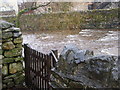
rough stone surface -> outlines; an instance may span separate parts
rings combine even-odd
[[[4,52],[4,56],[7,57],[11,57],[20,56],[22,53],[21,49],[22,50],[21,48],[16,48],[8,51],[6,51]]]
[[[13,26],[14,26],[14,24],[6,22],[7,21],[0,20],[0,29],[4,30]]]
[[[23,42],[23,41],[22,37],[18,37],[20,38],[15,38],[14,41],[15,44],[18,44]]]
[[[102,55],[94,56],[92,51],[85,50],[73,49],[70,48],[66,50],[66,46],[60,56],[59,60],[57,64],[58,64],[56,68],[52,69],[51,82],[51,86],[55,87],[70,88],[88,88],[86,89],[93,88],[119,88],[120,83],[119,80],[120,77],[119,76],[120,72],[119,71],[118,57],[117,56],[107,55]],[[81,62],[73,64],[73,62],[68,62],[71,60],[76,61],[74,60],[78,59],[73,56],[77,56],[80,61]],[[78,52],[78,54],[77,55],[74,51]],[[69,54],[71,55],[69,58]],[[74,47],[76,46],[71,46]],[[71,52],[72,50],[72,54]]]
[[[75,68],[73,67],[77,65],[77,64],[85,62],[85,60],[86,60],[91,57],[93,56],[93,51],[87,50],[81,50],[77,48],[74,44],[68,44],[70,45],[66,45],[60,55],[60,60],[58,61],[58,65],[59,69],[62,69],[62,72],[67,72],[72,73],[72,70]],[[69,70],[68,68],[69,66]]]
[[[0,41],[0,61],[1,59],[0,64],[3,64],[2,65],[2,75],[1,74],[0,77],[3,76],[1,81],[0,84],[2,84],[2,86],[3,90],[7,90],[8,88],[13,87],[17,85],[18,85],[18,86],[23,84],[24,80],[23,70],[23,66],[22,61],[23,63],[22,50],[22,37],[21,32],[19,28],[14,27],[14,25],[5,21],[1,21],[0,19],[0,38],[1,36]],[[1,65],[0,66],[1,69]],[[1,86],[0,89],[1,90]]]
[[[6,65],[2,66],[2,73],[3,75],[7,75],[8,73],[8,67],[9,66]]]
[[[13,58],[4,58],[2,63],[4,64],[14,62],[15,59]]]
[[[8,50],[15,48],[15,46],[12,41],[4,43],[3,43],[2,47],[3,49]]]
[[[12,63],[11,65],[10,63],[9,69],[11,74],[13,74],[17,72],[17,71],[21,71],[23,68],[21,63]]]
[[[11,38],[13,36],[12,32],[5,32],[7,33],[2,33],[2,38],[4,39]]]
[[[13,35],[14,37],[18,37],[22,35],[22,33],[20,32],[14,32]]]

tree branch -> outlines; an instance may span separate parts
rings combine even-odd
[[[17,17],[16,26],[19,27],[19,20],[22,14],[27,13],[27,12],[35,10],[40,7],[44,7],[50,4],[51,2],[52,1],[48,2],[47,4],[43,5],[36,6],[23,9],[19,12],[18,13]]]

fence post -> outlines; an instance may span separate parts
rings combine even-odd
[[[58,50],[52,50],[52,51],[55,55],[58,60]]]
[[[51,52],[52,58],[52,66],[55,67],[56,67],[56,64],[58,60],[58,50],[52,50],[52,54]]]

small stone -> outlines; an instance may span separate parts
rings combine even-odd
[[[14,49],[7,51],[4,52],[4,56],[7,57],[8,57],[21,56],[22,54],[22,48],[14,48]]]
[[[11,38],[13,36],[12,32],[5,32],[7,33],[2,33],[2,38],[4,39]]]
[[[4,58],[3,60],[3,64],[14,62],[15,59],[13,58]]]
[[[16,85],[21,84],[23,83],[25,79],[24,75],[22,75],[15,77],[15,79],[14,80]]]
[[[3,59],[5,57],[2,55],[0,55],[0,59]]]
[[[14,41],[15,44],[18,44],[23,42],[23,41],[22,37],[18,37],[20,38],[15,38]]]
[[[10,82],[12,82],[13,79],[6,79],[2,81],[4,84]]]
[[[20,32],[20,28],[13,27],[9,29],[12,31],[15,32]]]
[[[22,35],[22,33],[20,32],[14,32],[13,35],[13,37],[18,37]]]
[[[10,88],[14,86],[15,85],[14,82],[8,82],[7,84],[7,88]]]
[[[22,48],[22,43],[20,44],[16,44],[15,47],[20,48]]]
[[[2,88],[7,88],[7,86],[8,85],[4,84],[3,83]]]
[[[6,65],[5,64],[2,68],[2,73],[3,75],[7,75],[8,73],[8,66]]]
[[[15,45],[10,41],[11,42],[7,42],[3,43],[2,48],[6,50],[9,50],[15,48]]]
[[[0,59],[0,65],[2,65],[2,59]]]
[[[17,72],[22,70],[23,69],[22,66],[23,68],[22,63],[12,63],[11,65],[10,63],[9,69],[11,74],[13,74]]]
[[[6,39],[2,39],[3,44],[4,42],[8,42],[13,40],[13,38],[10,38]]]
[[[3,50],[1,48],[0,51],[0,55],[2,55]]]
[[[7,21],[1,20],[0,21],[0,29],[4,30],[13,26],[14,26],[14,24],[6,22]]]
[[[23,59],[23,57],[17,57],[19,58],[15,58],[16,63],[18,61],[22,61]]]
[[[6,29],[1,32],[20,32],[20,29],[15,27],[11,27],[11,28]]]

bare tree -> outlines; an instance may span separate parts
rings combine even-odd
[[[51,2],[52,1],[47,2],[44,4],[37,5],[35,1],[32,2],[30,6],[29,5],[27,6],[25,5],[25,1],[23,0],[24,5],[23,9],[19,11],[17,17],[16,25],[18,28],[20,23],[19,20],[22,14],[26,13],[30,11],[33,11],[39,8],[40,7],[44,7],[50,4]],[[28,1],[27,0],[27,2],[28,2]]]

